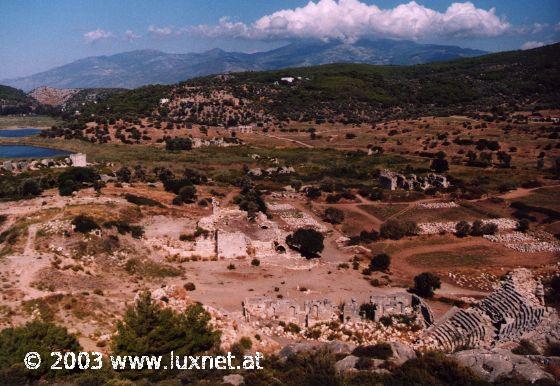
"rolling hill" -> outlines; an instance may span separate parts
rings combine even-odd
[[[131,117],[148,114],[158,109],[161,116],[212,126],[254,123],[263,119],[257,112],[263,112],[268,118],[280,121],[292,120],[306,122],[318,119],[330,119],[348,123],[368,121],[389,116],[446,115],[495,109],[510,110],[560,107],[560,65],[556,59],[560,54],[560,43],[526,51],[514,51],[442,62],[410,66],[380,66],[364,64],[334,64],[259,72],[234,73],[228,76],[209,76],[192,79],[173,86],[146,86],[133,90],[118,92],[97,103],[85,106],[83,116]],[[223,95],[230,95],[245,102],[237,106],[225,101]],[[160,106],[160,98],[171,99],[170,107]],[[293,77],[294,82],[281,81],[282,77]]]
[[[1,83],[28,91],[43,86],[62,88],[134,88],[149,84],[172,84],[191,78],[213,74],[246,71],[258,71],[336,63],[360,63],[390,65],[409,65],[482,55],[484,51],[468,49],[452,46],[426,45],[408,41],[382,40],[369,40],[363,39],[351,44],[339,42],[302,41],[269,51],[250,54],[215,49],[201,53],[174,54],[153,50],[139,50],[108,56],[89,57],[30,76],[0,81]]]

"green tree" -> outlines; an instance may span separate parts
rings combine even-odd
[[[133,307],[128,308],[122,321],[117,322],[117,333],[112,340],[112,348],[115,353],[121,355],[167,355],[172,351],[178,356],[193,355],[208,351],[219,342],[219,332],[215,331],[209,323],[211,318],[209,314],[200,303],[191,304],[184,312],[179,313],[169,308],[163,308],[154,302],[149,292],[143,292]]]
[[[414,278],[414,292],[423,297],[429,298],[433,297],[435,290],[441,288],[441,283],[440,278],[436,275],[429,272],[425,272],[418,275]]]
[[[330,207],[325,210],[324,215],[323,217],[324,221],[334,224],[339,224],[343,222],[344,220],[344,213],[342,210],[332,207]]]
[[[324,236],[319,232],[313,229],[299,228],[292,234],[287,236],[286,241],[289,247],[300,252],[302,256],[308,258],[318,257],[317,255],[324,250]]]
[[[49,373],[50,365],[45,365],[46,361],[51,359],[50,353],[56,351],[68,351],[77,352],[82,350],[76,337],[68,332],[65,327],[58,326],[52,323],[47,323],[39,321],[34,321],[20,327],[6,328],[0,332],[0,382],[7,385],[12,384],[26,384],[33,380],[37,380],[46,375],[50,377],[57,375],[63,375],[68,372],[62,370]],[[38,352],[44,363],[36,370],[27,370],[24,366],[23,361],[24,357],[27,352]]]
[[[187,185],[180,188],[179,193],[178,195],[183,203],[193,203],[196,199],[197,195],[196,194],[196,189],[194,185]]]
[[[390,267],[391,259],[389,255],[382,253],[384,254],[378,254],[372,257],[371,259],[370,266],[369,266],[372,271],[385,271]]]
[[[456,236],[461,237],[465,237],[469,235],[471,228],[470,224],[466,221],[460,221],[456,224],[455,228],[455,232]]]

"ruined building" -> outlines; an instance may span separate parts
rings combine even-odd
[[[427,325],[433,324],[433,316],[428,306],[418,296],[405,292],[398,292],[393,294],[383,295],[373,295],[360,304],[354,299],[339,305],[335,305],[328,299],[304,301],[303,307],[296,301],[289,299],[273,299],[266,297],[257,297],[247,298],[242,304],[242,312],[247,322],[255,319],[275,321],[282,321],[286,323],[294,323],[302,327],[309,327],[317,323],[331,321],[352,322],[361,321],[363,317],[360,312],[360,305],[366,303],[371,304],[375,307],[374,320],[379,321],[383,316],[402,315],[417,315]]]
[[[500,287],[486,298],[467,309],[459,309],[455,308],[449,311],[440,322],[427,330],[424,343],[429,346],[450,352],[467,348],[486,348],[505,341],[517,340],[527,333],[533,330],[548,317],[551,310],[544,305],[544,291],[541,283],[533,278],[530,270],[524,269],[516,269],[505,278]]]
[[[423,191],[430,188],[446,188],[450,186],[449,182],[445,176],[433,173],[429,173],[424,177],[420,177],[414,174],[407,176],[387,170],[384,171],[379,174],[379,182],[382,188],[390,190],[394,190],[398,189]]]

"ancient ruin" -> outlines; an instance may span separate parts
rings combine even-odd
[[[423,191],[432,188],[447,188],[450,186],[449,182],[445,176],[433,173],[429,173],[424,177],[411,174],[407,176],[389,170],[385,170],[379,174],[379,182],[382,188],[393,191],[397,189]]]
[[[366,318],[359,308],[363,304],[370,304],[375,309],[373,319],[376,323],[383,317],[398,315],[416,315],[427,325],[431,325],[433,321],[433,316],[429,307],[418,296],[405,292],[397,292],[392,294],[382,295],[372,295],[362,303],[357,302],[355,298],[336,306],[330,299],[304,301],[303,307],[296,301],[289,299],[280,299],[276,300],[266,297],[256,297],[246,298],[242,305],[242,312],[247,322],[256,319],[275,321],[282,321],[286,323],[294,323],[301,327],[309,327],[319,322],[338,321],[345,323],[360,321]]]
[[[497,343],[519,339],[525,334],[533,330],[546,319],[551,310],[544,305],[544,291],[541,283],[533,278],[530,270],[521,268],[513,271],[504,279],[499,288],[484,299],[467,309],[459,309],[455,307],[448,312],[441,321],[427,330],[423,343],[428,346],[449,352],[453,352],[459,349],[492,347]]]
[[[75,167],[83,167],[87,166],[87,159],[85,154],[81,153],[77,153],[75,154],[70,154],[67,158],[61,159],[53,159],[49,158],[36,160],[25,160],[15,161],[9,160],[3,161],[0,165],[0,172],[8,172],[16,174],[22,172],[50,168],[64,168],[72,166]]]

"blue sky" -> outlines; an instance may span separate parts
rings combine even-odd
[[[249,52],[277,47],[291,41],[304,38],[337,39],[351,41],[362,37],[408,39],[424,43],[439,43],[495,51],[534,47],[560,41],[560,0],[486,0],[454,3],[446,0],[419,0],[415,2],[390,0],[316,0],[311,4],[306,0],[113,0],[0,0],[0,79],[28,75],[89,56],[110,54],[137,49],[151,48],[169,52],[199,52],[218,47],[223,49]]]

